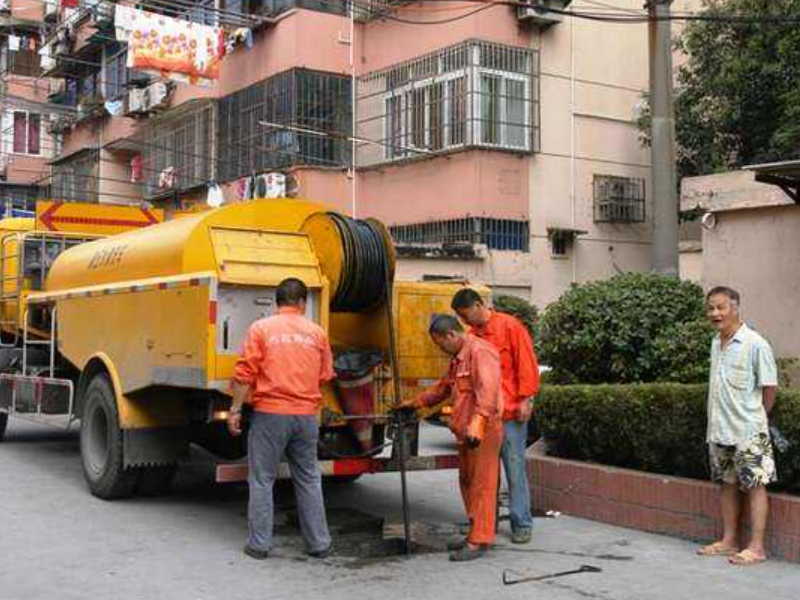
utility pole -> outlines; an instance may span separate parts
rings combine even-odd
[[[652,268],[654,272],[678,277],[678,223],[677,182],[675,152],[675,130],[673,100],[673,78],[670,9],[671,0],[647,0],[646,7],[649,12],[649,49],[651,128],[651,163],[653,198],[653,227]]]

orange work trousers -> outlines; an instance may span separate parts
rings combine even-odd
[[[503,429],[502,422],[498,420],[494,423],[487,424],[484,438],[477,448],[471,449],[465,444],[459,444],[459,479],[461,492],[470,526],[470,530],[467,539],[468,543],[483,545],[492,544],[495,538],[497,493],[499,472],[500,454],[503,438]]]

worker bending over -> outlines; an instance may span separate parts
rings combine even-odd
[[[450,427],[457,439],[459,452],[459,477],[461,491],[470,526],[466,540],[450,545],[450,560],[457,561],[473,560],[483,555],[495,538],[496,511],[500,448],[503,440],[501,377],[499,354],[491,344],[465,332],[457,318],[449,315],[434,315],[428,332],[435,344],[452,357],[447,374],[436,384],[415,398],[405,401],[402,405],[407,407],[422,408],[448,400],[452,402],[453,409]]]
[[[324,330],[305,317],[307,288],[300,279],[290,278],[281,282],[276,290],[277,315],[256,321],[249,329],[235,370],[233,384],[233,402],[228,420],[228,427],[232,435],[241,435],[241,409],[244,402],[252,404],[253,410],[248,436],[249,499],[248,516],[250,536],[243,552],[254,559],[266,559],[272,546],[274,505],[273,487],[284,452],[290,468],[296,497],[300,526],[307,545],[307,554],[322,559],[330,553],[331,541],[326,519],[317,454],[319,432],[317,417],[322,398],[320,386],[334,377],[331,350]]]

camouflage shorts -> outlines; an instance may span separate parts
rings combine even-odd
[[[747,490],[766,485],[777,480],[777,476],[770,437],[765,433],[760,433],[741,446],[727,446],[709,443],[709,453],[711,477],[712,481],[720,483],[738,484],[741,490]]]

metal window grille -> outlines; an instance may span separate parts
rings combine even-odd
[[[357,83],[357,136],[378,143],[360,145],[357,150],[356,166],[367,167],[384,162],[423,156],[430,152],[439,152],[478,147],[529,153],[538,150],[539,131],[538,53],[534,50],[475,40],[470,40],[361,77]]]
[[[54,199],[70,202],[98,202],[98,178],[99,156],[97,151],[90,151],[53,166],[51,182],[52,194]]]
[[[593,180],[594,198],[594,221],[600,223],[640,223],[646,220],[645,190],[645,180],[641,178],[633,178],[605,175],[595,175]]]
[[[465,243],[484,244],[491,249],[529,252],[529,221],[502,219],[483,217],[465,217],[461,218],[403,225],[389,226],[390,233],[397,244],[423,245]]]
[[[340,134],[350,131],[351,107],[350,83],[348,77],[302,69],[291,69],[219,100],[217,124],[218,132],[217,154],[220,180],[224,181],[261,171],[299,165],[348,166],[350,162],[350,143],[343,137],[328,137],[288,130],[277,127],[272,128],[259,124],[266,122]]]
[[[121,98],[125,93],[128,82],[128,69],[126,65],[127,57],[127,49],[125,48],[112,56],[105,61],[105,76],[106,98],[110,100],[115,100]]]
[[[214,103],[205,103],[203,105],[175,115],[166,114],[161,118],[152,119],[143,135],[142,153],[145,179],[145,193],[147,197],[155,197],[171,190],[184,191],[202,185],[215,178],[214,158],[210,150],[213,146]],[[160,185],[161,173],[174,173],[174,185],[170,187]]]

